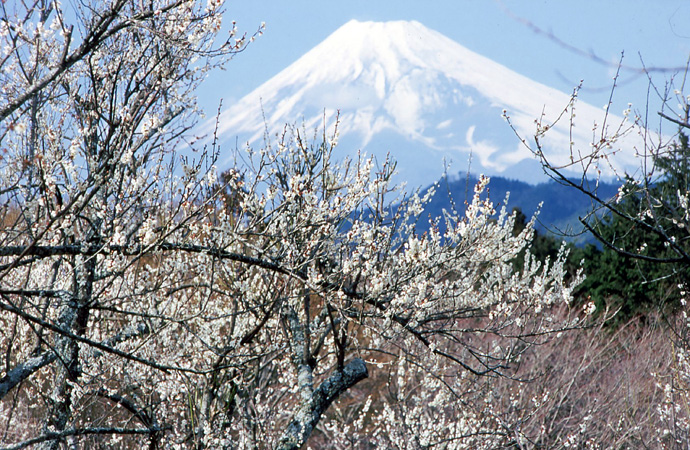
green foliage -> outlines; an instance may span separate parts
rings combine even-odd
[[[687,135],[680,133],[678,142],[665,153],[657,155],[655,159],[656,166],[665,174],[654,183],[640,184],[629,179],[623,191],[625,195],[616,206],[623,215],[609,213],[600,220],[595,229],[604,245],[601,250],[589,245],[583,252],[587,278],[578,290],[581,297],[590,298],[595,302],[600,312],[606,305],[620,310],[615,320],[623,321],[659,308],[673,308],[680,300],[680,285],[686,284],[690,278],[690,268],[687,263],[651,261],[629,255],[649,256],[659,260],[675,260],[678,255],[669,246],[669,240],[673,240],[686,250],[690,250],[687,228],[682,224],[682,209],[679,203],[679,193],[687,193],[690,186],[690,152]],[[639,219],[642,223],[635,223],[630,217]]]
[[[679,299],[677,286],[679,275],[676,268],[671,268],[666,265],[628,257],[606,247],[601,250],[590,244],[583,250],[584,267],[587,278],[579,287],[578,292],[580,298],[585,298],[593,300],[599,312],[608,309],[619,309],[616,320],[625,321],[631,317],[646,313],[668,304],[673,304]],[[640,248],[645,244],[652,253],[659,254],[666,251],[661,240],[627,224],[623,220],[609,217],[605,220],[605,238],[613,238],[621,248]]]
[[[536,228],[532,240],[532,245],[528,248],[532,255],[539,261],[543,263],[547,261],[555,261],[563,243],[553,235],[539,232]],[[566,243],[569,253],[565,266],[566,272],[569,276],[574,275],[580,266],[580,262],[582,258],[581,251],[572,244]],[[527,217],[518,206],[512,209],[516,215],[516,219],[514,225],[513,233],[516,237],[527,226]],[[513,266],[516,271],[522,271],[524,267],[524,258],[526,249],[524,249],[513,261]]]

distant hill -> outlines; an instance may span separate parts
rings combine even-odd
[[[593,207],[591,201],[587,196],[572,188],[558,183],[553,180],[535,185],[498,176],[492,176],[488,188],[488,195],[493,202],[497,210],[503,205],[507,192],[511,192],[508,202],[509,211],[518,206],[529,219],[537,210],[543,201],[538,220],[537,228],[541,231],[553,231],[570,229],[579,231],[583,227],[579,224],[578,217],[583,216]],[[451,198],[462,215],[466,202],[470,202],[473,195],[473,189],[479,178],[473,175],[468,176],[464,175],[456,179],[441,181],[435,195],[424,211],[423,217],[436,217],[442,215],[443,209],[451,210]],[[616,193],[619,186],[613,183],[599,182],[597,189],[598,194],[603,198],[612,198]],[[422,231],[427,228],[427,224],[420,223],[418,229]]]

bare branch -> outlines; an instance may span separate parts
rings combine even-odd
[[[158,433],[165,430],[160,428],[140,429],[134,429],[115,427],[92,427],[94,428],[71,429],[60,432],[49,433],[5,447],[1,447],[0,450],[18,450],[40,443],[48,441],[62,440],[67,437],[76,436],[101,435],[149,435],[154,433]]]

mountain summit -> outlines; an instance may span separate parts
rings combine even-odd
[[[540,170],[532,155],[520,142],[501,116],[505,109],[521,136],[528,139],[535,134],[535,120],[543,115],[547,119],[555,120],[568,104],[571,96],[522,76],[495,62],[472,51],[415,21],[363,22],[351,20],[292,64],[223,112],[219,124],[220,142],[248,142],[260,145],[266,129],[271,137],[284,129],[286,122],[311,130],[325,125],[331,130],[339,110],[340,151],[353,154],[359,149],[383,159],[389,152],[397,162],[401,180],[412,186],[430,184],[443,173],[443,161],[453,161],[452,171],[464,171],[472,153],[471,170],[535,182]],[[592,124],[604,122],[604,111],[579,101],[577,108],[578,126],[572,129],[575,146],[588,150],[592,137]],[[548,133],[547,149],[555,162],[569,159],[571,138],[567,116]],[[609,115],[607,123],[618,124],[623,119]]]

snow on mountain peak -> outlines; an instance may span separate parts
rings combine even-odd
[[[398,162],[400,177],[412,186],[430,184],[442,174],[444,160],[455,160],[454,169],[464,170],[470,151],[473,157],[472,171],[494,173],[534,182],[536,163],[527,172],[525,160],[532,160],[532,155],[519,141],[502,118],[502,110],[507,110],[513,124],[523,137],[528,138],[535,133],[535,119],[544,114],[547,119],[555,119],[568,104],[570,96],[524,77],[495,62],[472,51],[415,21],[365,22],[351,20],[289,66],[222,113],[219,122],[219,141],[235,142],[235,138],[260,145],[267,128],[270,136],[283,130],[286,123],[303,125],[309,130],[326,124],[332,127],[339,110],[341,151],[353,154],[360,148],[382,158],[389,152]],[[587,125],[571,129],[576,146],[587,149],[592,137],[592,123],[603,123],[604,111],[581,102],[577,106],[579,124]],[[547,148],[554,161],[566,161],[570,156],[570,124],[564,120],[548,133]],[[608,123],[617,124],[623,119],[609,115]]]

